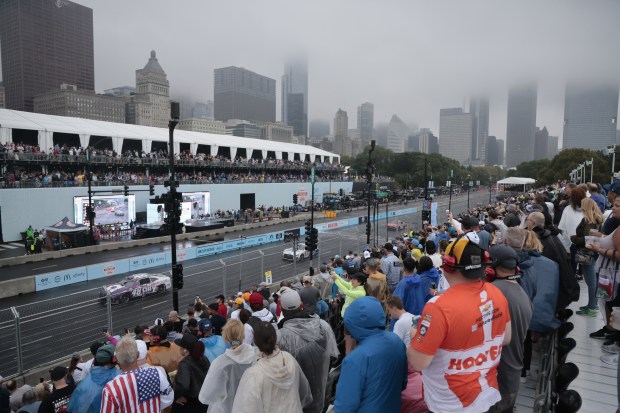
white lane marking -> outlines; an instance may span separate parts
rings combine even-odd
[[[51,336],[47,336],[49,337],[46,337],[34,340],[29,340],[23,345],[30,345],[36,342],[37,342],[50,339],[53,337]]]
[[[143,309],[145,309],[156,306],[161,305],[161,303],[156,303],[148,306],[144,306]]]
[[[4,245],[0,245],[0,248],[7,249],[14,249],[18,248],[18,247],[7,244],[2,244]],[[22,248],[25,246],[21,246]]]
[[[11,246],[15,247],[16,248],[23,248],[24,246],[24,244],[15,242],[7,244],[4,245],[5,247],[10,245]]]
[[[54,265],[52,265],[40,267],[33,268],[33,270],[43,269],[45,268],[49,268],[57,266],[55,263]]]

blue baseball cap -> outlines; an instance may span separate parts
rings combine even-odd
[[[603,188],[608,192],[613,192],[619,195],[620,195],[620,180],[616,180],[612,183],[603,185]]]

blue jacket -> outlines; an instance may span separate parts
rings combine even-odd
[[[105,385],[121,373],[118,369],[101,366],[92,366],[90,370],[90,374],[80,382],[72,393],[71,398],[67,407],[67,411],[71,413],[99,413],[100,411],[102,396],[102,392]]]
[[[344,318],[344,324],[351,335],[358,343],[357,347],[342,360],[342,368],[336,391],[335,411],[339,413],[358,412],[374,413],[378,412],[391,413],[399,413],[401,405],[401,392],[407,387],[407,360],[405,346],[403,342],[396,334],[385,331],[385,314],[380,303],[375,297],[365,296],[357,299],[349,306]]]
[[[221,336],[217,335],[212,335],[207,337],[199,339],[204,345],[204,355],[209,361],[211,363],[219,356],[225,352],[226,348],[226,344]]]
[[[393,293],[393,295],[400,297],[403,303],[405,311],[406,311],[414,315],[420,315],[427,301],[431,298],[430,291],[430,286],[433,281],[437,286],[439,278],[439,274],[436,268],[432,267],[431,269],[420,274],[415,274],[411,276],[405,276],[397,285]]]
[[[541,255],[538,251],[532,250],[516,250],[519,257],[519,266],[522,272],[522,277],[517,280],[533,304],[533,310],[529,330],[542,333],[546,333],[557,329],[561,323],[555,316],[557,299],[559,290],[559,268],[557,263]]]
[[[450,242],[450,238],[446,231],[442,233],[437,233],[434,240],[435,246],[436,246],[436,250],[439,251],[439,244],[440,240],[445,239],[448,243]]]

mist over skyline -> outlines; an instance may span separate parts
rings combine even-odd
[[[281,78],[286,60],[302,56],[308,59],[309,85],[309,120],[320,119],[332,122],[338,108],[348,111],[350,128],[355,128],[357,106],[367,101],[375,104],[375,123],[387,123],[394,113],[407,123],[430,128],[439,135],[439,108],[467,107],[470,95],[488,94],[491,106],[489,134],[505,140],[507,92],[511,84],[534,79],[538,81],[538,108],[537,125],[547,127],[551,135],[562,137],[565,80],[573,78],[620,83],[620,56],[617,52],[617,41],[620,37],[620,3],[613,1],[590,3],[579,1],[464,2],[450,1],[400,1],[384,2],[361,0],[295,2],[282,0],[221,2],[188,0],[178,4],[163,0],[107,1],[75,0],[80,4],[93,8],[94,18],[96,91],[124,85],[135,85],[135,71],[146,64],[150,51],[154,50],[170,81],[172,98],[184,96],[200,101],[213,100],[213,70],[219,67],[240,66],[277,80],[277,115],[280,120]]]

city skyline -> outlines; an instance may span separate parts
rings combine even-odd
[[[168,74],[172,98],[193,94],[196,101],[213,99],[213,69],[232,65],[246,68],[274,79],[280,79],[283,67],[290,56],[306,55],[308,59],[309,102],[308,119],[331,120],[338,106],[349,112],[351,124],[356,125],[356,108],[365,101],[375,105],[374,123],[388,122],[396,112],[406,124],[416,123],[437,133],[439,129],[439,108],[460,106],[468,96],[483,94],[490,99],[489,134],[505,138],[507,94],[508,87],[523,77],[539,80],[538,124],[547,126],[550,134],[562,136],[565,81],[577,75],[600,79],[620,76],[620,56],[611,52],[620,33],[615,17],[620,13],[620,3],[604,2],[594,9],[583,3],[526,2],[502,4],[474,1],[466,3],[441,1],[431,3],[398,1],[388,6],[378,2],[344,0],[337,5],[324,1],[293,3],[285,1],[218,3],[216,9],[202,2],[189,0],[170,10],[170,3],[159,0],[126,2],[111,0],[104,3],[93,0],[76,0],[80,4],[93,8],[94,27],[96,91],[133,83],[133,71],[144,62],[138,58],[154,48]],[[276,113],[279,119],[281,110],[281,85],[278,81]],[[373,31],[368,32],[356,21],[373,21]],[[158,24],[145,24],[154,21],[169,22],[169,30],[162,30]],[[387,11],[393,17],[384,22],[376,19]],[[408,24],[411,15],[417,15],[417,25]],[[444,29],[437,31],[434,23],[440,19]],[[219,17],[234,14],[233,22]],[[321,20],[321,30],[317,32],[314,25]],[[301,20],[292,17],[301,14],[307,17]]]
[[[374,125],[387,124],[395,112],[408,125],[416,124],[437,134],[439,129],[439,109],[462,106],[466,110],[468,97],[484,95],[490,99],[488,134],[506,138],[508,86],[524,79],[535,79],[539,85],[537,123],[562,140],[566,81],[577,77],[618,82],[620,75],[620,57],[608,51],[615,49],[613,33],[620,33],[613,17],[620,12],[620,3],[603,1],[596,9],[576,2],[564,2],[560,8],[554,3],[528,1],[505,5],[474,1],[464,5],[450,0],[432,3],[396,1],[389,9],[395,17],[390,23],[376,22],[371,35],[356,25],[344,22],[340,17],[346,13],[348,22],[372,19],[389,8],[379,2],[344,0],[329,13],[324,13],[327,1],[297,4],[278,0],[271,0],[260,5],[244,1],[233,4],[219,4],[213,9],[198,1],[189,0],[171,11],[168,3],[161,0],[125,2],[111,0],[104,3],[91,0],[75,0],[77,4],[93,8],[96,92],[133,84],[134,69],[144,64],[141,56],[154,48],[168,75],[171,98],[188,97],[199,103],[214,99],[213,69],[237,65],[276,80],[276,120],[282,120],[282,69],[292,56],[306,56],[308,63],[308,124],[315,119],[330,121],[339,106],[348,112],[350,124],[357,125],[356,108],[363,102],[374,103]],[[155,25],[145,25],[141,21],[169,21],[173,35]],[[400,25],[412,12],[420,18],[416,25]],[[433,22],[440,17],[446,29],[439,32],[433,29]],[[322,23],[322,31],[308,30],[318,18]],[[235,15],[234,24],[216,17],[227,14]],[[303,12],[307,18],[302,21],[291,17]],[[279,21],[267,29],[265,21]],[[197,52],[184,53],[188,46]],[[550,12],[559,19],[547,19]],[[476,46],[462,48],[464,42]],[[387,77],[386,61],[390,62]]]

